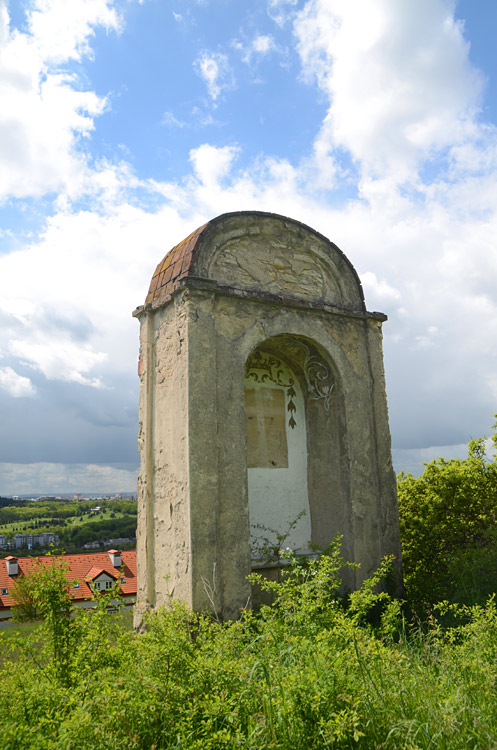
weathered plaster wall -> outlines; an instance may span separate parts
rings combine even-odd
[[[352,586],[375,569],[383,555],[393,553],[400,563],[400,545],[381,349],[381,314],[366,313],[357,276],[341,251],[311,230],[281,217],[237,214],[219,218],[200,235],[199,247],[190,251],[191,277],[184,273],[162,306],[141,309],[141,359],[140,444],[142,467],[139,483],[138,611],[164,603],[171,594],[197,609],[212,607],[223,617],[235,617],[251,597],[246,577],[251,568],[244,387],[244,369],[249,355],[266,341],[290,337],[307,343],[327,361],[335,382],[328,413],[320,401],[306,399],[307,455],[307,481],[312,541],[324,546],[339,532],[344,535],[344,556],[361,564],[361,571],[347,582]]]
[[[148,608],[154,608],[166,603],[169,596],[176,596],[192,606],[191,587],[191,558],[189,496],[188,400],[187,375],[188,370],[187,309],[180,294],[172,304],[143,319],[141,323],[139,372],[141,382],[139,412],[139,442],[141,465],[138,486],[139,509],[137,535],[137,615]]]

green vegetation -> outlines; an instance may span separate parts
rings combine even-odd
[[[140,635],[125,630],[106,610],[113,593],[99,595],[95,612],[80,611],[73,617],[68,617],[62,578],[54,559],[52,582],[38,579],[45,620],[34,633],[4,640],[0,680],[0,716],[3,750],[95,749],[117,750],[251,748],[310,750],[325,748],[494,748],[497,743],[497,609],[492,599],[485,607],[451,607],[456,624],[443,629],[433,616],[424,628],[405,624],[400,603],[385,593],[374,593],[378,581],[389,565],[385,562],[378,574],[345,602],[338,596],[341,564],[338,540],[320,559],[303,564],[292,556],[282,583],[258,581],[274,595],[274,603],[257,613],[244,612],[239,622],[219,623],[208,615],[195,615],[178,603],[148,617],[146,630]]]
[[[0,507],[0,534],[12,539],[15,534],[38,534],[50,532],[57,534],[59,538],[59,547],[67,552],[78,551],[87,543],[110,538],[132,538],[136,537],[137,506],[136,501],[126,499],[116,500],[83,501],[55,500],[37,502],[21,501]],[[27,550],[18,550],[16,554],[26,554]],[[101,509],[97,512],[93,511],[96,505]],[[8,550],[3,550],[4,555],[10,554]]]
[[[439,600],[446,599],[453,602],[482,604],[496,589],[497,573],[497,455],[487,456],[484,439],[470,441],[466,460],[439,460],[428,463],[422,476],[415,478],[408,474],[399,474],[398,483],[399,511],[403,552],[404,577],[409,600],[418,608],[427,609]],[[497,433],[492,436],[493,446],[497,449]]]
[[[223,623],[211,614],[194,614],[177,602],[147,617],[143,633],[132,632],[129,622],[108,614],[108,607],[115,603],[115,591],[97,594],[94,611],[70,611],[67,583],[59,560],[54,557],[52,568],[36,570],[17,612],[20,620],[36,611],[43,619],[39,626],[0,634],[0,718],[3,750],[150,750],[154,749],[215,750],[223,748],[294,750],[356,749],[407,750],[490,750],[497,745],[497,608],[493,593],[497,576],[495,517],[497,509],[497,458],[486,456],[484,440],[470,442],[468,457],[462,461],[438,460],[427,465],[423,477],[399,476],[399,497],[407,602],[396,600],[380,585],[389,578],[389,560],[357,591],[343,598],[340,582],[343,566],[338,538],[319,559],[300,560],[290,553],[279,583],[254,574],[251,582],[267,592],[272,603],[255,611],[242,611],[239,621]],[[285,536],[278,537],[278,556],[286,555],[281,549]]]

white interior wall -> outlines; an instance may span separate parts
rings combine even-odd
[[[308,550],[311,537],[311,524],[307,482],[307,447],[305,405],[301,388],[293,372],[283,364],[279,370],[280,380],[285,383],[293,381],[294,396],[288,396],[288,387],[279,385],[269,378],[264,371],[251,370],[252,374],[259,375],[257,383],[252,376],[246,377],[245,382],[246,388],[262,389],[266,388],[281,389],[284,393],[286,438],[288,449],[288,468],[248,468],[248,488],[252,554],[253,558],[262,557],[261,551],[268,546],[278,547],[277,535],[287,533],[291,524],[304,511],[296,526],[289,533],[282,546],[301,551]],[[288,411],[290,397],[295,407],[295,411]],[[292,414],[296,425],[291,428],[289,421]]]

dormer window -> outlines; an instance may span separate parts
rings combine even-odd
[[[1,596],[7,596],[8,594],[8,588],[1,588]]]

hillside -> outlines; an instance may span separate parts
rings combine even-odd
[[[24,500],[9,503],[0,508],[0,536],[6,539],[0,550],[0,556],[5,556],[14,548],[18,554],[27,553],[31,549],[24,545],[14,546],[16,535],[38,535],[48,533],[56,534],[58,538],[58,548],[68,552],[75,552],[87,545],[117,538],[130,540],[130,544],[134,542],[136,535],[137,501],[131,499],[93,500],[72,501],[63,498],[36,502]]]

